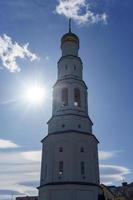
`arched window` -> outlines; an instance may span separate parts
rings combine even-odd
[[[63,175],[63,161],[60,161],[59,164],[59,175]]]
[[[63,147],[59,147],[59,152],[63,152]]]
[[[78,128],[81,128],[81,125],[79,123]]]
[[[85,175],[85,163],[83,161],[79,164],[81,164],[81,175]]]
[[[62,91],[62,104],[63,106],[67,106],[68,104],[68,88],[63,88]]]
[[[80,92],[79,88],[75,88],[74,91],[74,104],[75,106],[79,106],[80,108],[81,105]]]

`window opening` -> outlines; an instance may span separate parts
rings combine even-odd
[[[75,106],[79,106],[80,108],[81,104],[80,93],[80,90],[77,88],[75,88],[74,91],[74,104]]]
[[[80,152],[84,152],[84,148],[82,147],[81,146]]]
[[[79,123],[78,128],[81,128],[81,125]]]
[[[63,152],[63,147],[59,147],[59,152]]]
[[[62,91],[62,100],[63,106],[67,106],[68,104],[68,89],[67,88],[63,88]]]
[[[85,175],[85,164],[82,160],[81,165],[81,175]]]
[[[60,161],[59,164],[59,175],[63,175],[63,161]]]

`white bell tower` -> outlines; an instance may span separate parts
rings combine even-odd
[[[82,78],[83,65],[81,59],[78,55],[79,45],[79,38],[75,34],[71,32],[71,27],[69,27],[69,32],[64,35],[61,40],[61,45],[62,55],[58,62],[58,78],[53,88],[53,105],[52,116],[48,123],[48,134],[42,141],[43,146],[42,151],[41,177],[39,189],[39,200],[98,200],[99,188],[99,174],[98,151],[97,144],[98,146],[98,141],[92,132],[92,122],[89,117],[88,112],[87,87]]]

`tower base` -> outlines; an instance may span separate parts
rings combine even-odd
[[[97,185],[82,183],[63,183],[63,182],[61,183],[49,184],[39,187],[39,200],[98,200],[99,188],[99,186]]]

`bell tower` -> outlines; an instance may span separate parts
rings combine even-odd
[[[92,132],[92,126],[93,124],[88,114],[88,106],[87,87],[82,77],[83,66],[82,61],[78,54],[80,44],[78,36],[71,32],[71,24],[69,20],[69,32],[64,35],[61,39],[61,47],[62,55],[57,64],[58,70],[58,78],[53,88],[53,97],[52,116],[48,123],[48,134],[42,141],[43,146],[42,149],[41,177],[39,189],[39,200],[97,200],[99,192],[99,175],[98,152],[98,141]]]

